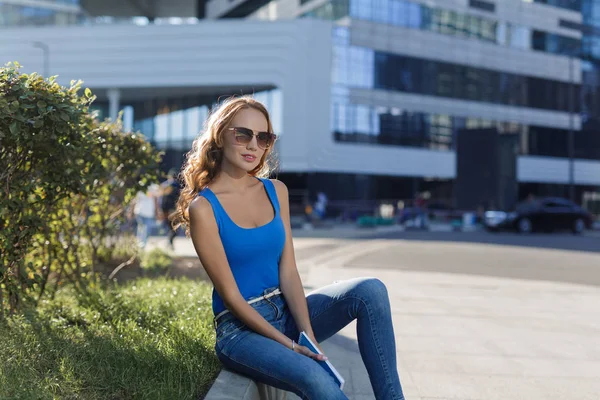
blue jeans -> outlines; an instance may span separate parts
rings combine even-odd
[[[395,341],[389,300],[386,287],[380,280],[372,278],[357,278],[328,285],[309,294],[307,300],[309,314],[316,341],[322,342],[336,333],[357,318],[357,334],[360,353],[367,370],[377,400],[404,400],[403,394],[397,370]],[[295,393],[304,400],[334,400],[347,398],[334,381],[317,362],[288,348],[273,340],[252,331],[230,312],[216,320],[216,352],[218,357],[227,368],[262,383]],[[251,304],[271,325],[291,339],[298,340],[299,332],[283,296],[279,295]],[[271,292],[274,288],[269,288],[264,294]],[[337,367],[335,359],[329,360]]]
[[[145,217],[138,215],[136,217],[137,226],[137,230],[136,235],[139,242],[142,247],[146,246],[150,231],[154,223],[155,218],[151,217]]]

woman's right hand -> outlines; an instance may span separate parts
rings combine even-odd
[[[295,343],[294,347],[294,351],[297,353],[304,355],[317,361],[324,361],[328,359],[325,355],[322,355],[312,352],[308,347],[300,345],[296,343]]]

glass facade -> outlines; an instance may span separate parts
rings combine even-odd
[[[349,16],[353,19],[363,20],[403,27],[428,31],[456,37],[470,38],[509,47],[527,50],[534,50],[557,54],[569,55],[581,48],[581,43],[579,39],[533,29],[520,25],[504,22],[500,22],[493,19],[459,12],[452,10],[430,7],[425,5],[403,0],[333,0],[302,15],[305,17],[334,20]]]
[[[377,52],[373,50],[349,45],[349,30],[344,27],[336,27],[333,32],[334,52],[332,78],[335,84],[332,91],[331,130],[336,141],[340,142],[413,147],[441,150],[455,150],[456,136],[461,130],[494,128],[499,134],[517,134],[519,138],[519,153],[526,155],[568,157],[568,130],[521,124],[503,121],[493,121],[488,119],[411,111],[395,107],[375,107],[350,102],[350,88],[381,89],[438,96],[443,97],[562,111],[568,111],[568,83],[504,73],[464,66]],[[600,136],[597,130],[575,131],[575,157],[585,159],[600,159]],[[573,109],[593,106],[576,100]],[[586,95],[590,100],[596,98],[597,88],[596,92]],[[591,113],[600,114],[600,108],[596,107]],[[574,89],[578,91],[579,87],[575,84]]]
[[[598,34],[600,31],[600,2],[595,0],[585,0],[583,6],[582,11],[583,23],[588,27],[592,27],[587,34],[584,34],[582,49],[583,57],[589,60],[594,60],[595,64],[600,61],[600,35]]]
[[[203,123],[207,116],[209,111],[218,101],[217,97],[205,96],[204,97],[180,99],[150,100],[143,103],[132,104],[133,129],[144,134],[153,145],[162,150],[173,150],[184,153],[190,149],[193,141],[201,132]],[[254,93],[253,97],[264,104],[270,112],[274,131],[278,135],[282,135],[282,98],[280,89],[273,89]],[[128,115],[125,112],[124,119]]]
[[[79,4],[79,0],[66,0],[50,1],[39,1],[35,6],[0,2],[0,27],[17,26],[32,26],[55,25],[70,25],[80,23],[83,19],[83,14],[76,10],[66,10],[60,7],[53,7],[53,3],[76,6]],[[49,6],[43,7],[42,3],[47,3]]]
[[[500,134],[519,134],[519,153],[525,155],[560,157],[568,157],[568,130],[489,120],[481,118],[456,116],[445,114],[435,114],[410,111],[394,107],[374,107],[366,105],[350,103],[347,95],[342,94],[345,90],[337,87],[334,91],[332,106],[332,130],[335,140],[339,142],[417,147],[438,150],[455,150],[456,136],[463,130],[495,129]],[[600,136],[595,132],[577,131],[575,135],[575,158],[600,160]]]
[[[374,88],[476,101],[560,111],[568,111],[568,83],[489,70],[467,66],[414,58],[379,52],[374,52]]]
[[[569,111],[568,96],[569,83],[496,71],[468,66],[380,52],[369,48],[335,44],[334,48],[333,71],[332,77],[334,84],[367,89],[379,89],[465,100],[560,111]],[[574,85],[575,93],[579,92],[579,85]]]
[[[164,152],[161,169],[165,171],[171,168],[180,168],[184,160],[185,155],[191,148],[193,142],[203,130],[203,125],[211,108],[225,97],[221,95],[199,95],[180,98],[156,99],[149,99],[142,102],[131,103],[124,107],[123,123],[125,127],[132,126],[133,130],[141,132],[155,147]],[[279,137],[283,136],[282,127],[282,95],[280,89],[272,89],[252,93],[254,98],[264,104],[269,111],[274,131]]]
[[[581,94],[576,100],[581,104],[582,132],[577,132],[585,141],[586,147],[597,154],[596,159],[600,160],[600,122],[600,0],[581,0],[581,13],[585,27],[583,39],[583,48],[581,54],[583,60],[582,65],[582,81]],[[578,147],[575,148],[575,156],[579,158]]]
[[[575,11],[580,11],[582,4],[582,0],[522,0],[525,2],[532,2],[544,4],[548,5],[567,9]]]
[[[392,107],[371,107],[366,105],[345,103],[334,98],[332,113],[332,120],[334,137],[336,141],[343,142],[364,143],[426,148],[440,150],[450,150],[452,146],[453,128],[452,118],[448,115],[413,112]]]

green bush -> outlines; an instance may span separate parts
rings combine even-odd
[[[174,261],[171,255],[165,251],[159,248],[155,248],[151,250],[144,252],[141,257],[140,266],[143,270],[152,274],[156,274],[168,271]]]
[[[66,280],[82,293],[90,282],[95,282],[100,249],[114,249],[122,235],[120,227],[124,219],[124,210],[137,192],[157,181],[158,167],[160,156],[140,134],[124,133],[120,122],[98,121],[88,110],[94,97],[88,88],[80,97],[81,82],[72,81],[69,87],[60,86],[53,77],[46,80],[38,74],[20,74],[18,64],[8,64],[0,70],[0,185],[3,189],[0,193],[0,320],[7,310],[12,314],[25,304],[37,304],[48,289],[52,293]]]
[[[370,216],[362,216],[357,219],[357,225],[360,227],[373,227],[376,225],[376,221],[374,217]]]
[[[394,225],[395,221],[393,218],[388,218],[368,216],[362,216],[357,219],[357,225],[360,227],[368,227],[383,226],[387,226]]]

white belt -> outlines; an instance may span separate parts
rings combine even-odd
[[[282,293],[279,288],[278,288],[273,291],[263,296],[255,298],[247,302],[248,304],[252,304],[262,300],[267,299],[274,296],[282,294]],[[214,319],[214,320],[216,324],[217,319],[221,317],[221,316],[226,314],[230,311],[226,308],[225,310],[216,315]]]

